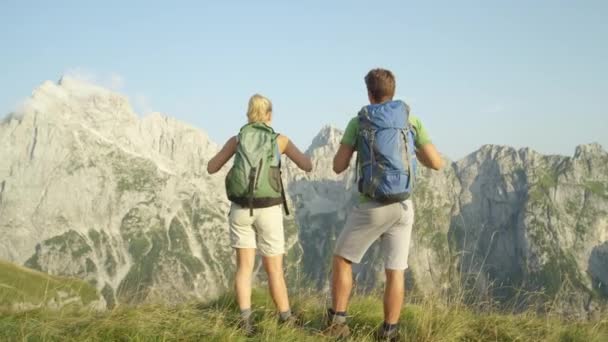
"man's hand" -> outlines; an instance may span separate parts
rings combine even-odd
[[[433,144],[429,143],[430,144],[425,144],[418,148],[416,152],[417,157],[421,164],[429,168],[436,170],[440,170],[444,166],[444,162],[439,153]]]

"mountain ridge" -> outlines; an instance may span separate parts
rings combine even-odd
[[[8,238],[0,242],[0,258],[11,260],[48,273],[79,277],[97,286],[108,303],[153,300],[179,301],[189,297],[212,298],[228,288],[234,263],[229,245],[226,221],[229,203],[223,194],[224,169],[214,176],[206,174],[205,164],[219,148],[203,131],[159,113],[138,118],[124,96],[65,77],[58,84],[47,82],[37,89],[20,113],[7,116],[0,125],[0,176],[0,230]],[[425,294],[443,293],[459,286],[471,287],[478,296],[504,300],[512,297],[509,286],[558,294],[567,278],[579,299],[564,302],[570,312],[590,312],[589,303],[601,303],[608,272],[599,266],[608,261],[604,250],[608,234],[608,154],[600,144],[579,145],[572,156],[545,156],[531,149],[487,144],[437,173],[421,168],[414,197],[417,217],[412,244],[408,287]],[[327,288],[328,267],[333,244],[349,212],[358,200],[352,169],[339,175],[333,173],[331,160],[337,150],[343,131],[324,125],[306,151],[313,158],[314,172],[307,174],[285,159],[283,174],[293,216],[285,217],[288,278],[306,278],[320,288]],[[361,288],[373,288],[383,282],[378,248],[374,245],[356,272]]]
[[[131,108],[128,97],[98,85],[69,76],[64,75],[56,82],[47,80],[34,90],[31,97],[25,101],[20,110],[10,112],[3,117],[0,122],[9,121],[14,118],[20,118],[23,113],[28,112],[32,109],[42,112],[43,106],[37,102],[54,97],[60,100],[67,100],[66,96],[72,96],[78,98],[86,98],[92,95],[98,98],[102,95],[107,96],[120,105],[130,109],[128,113],[133,115],[126,116],[127,120],[162,121],[170,121],[189,129],[198,131],[217,147],[217,143],[210,139],[204,129],[199,128],[160,112],[152,112],[139,116]],[[330,124],[326,124],[321,127],[318,132],[312,139],[306,150],[307,151],[326,145],[337,136],[343,135],[344,131]],[[506,148],[515,150],[521,153],[524,151],[544,155],[530,147],[515,148],[509,145],[495,144],[483,144],[476,150],[471,152],[465,156],[454,161],[462,160],[473,154],[489,149],[499,149]],[[574,156],[584,153],[607,153],[605,148],[597,142],[591,142],[574,146]],[[569,156],[566,154],[552,154],[549,156]]]

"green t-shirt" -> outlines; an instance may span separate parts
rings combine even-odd
[[[420,119],[410,114],[409,118],[409,122],[412,126],[414,130],[414,142],[417,149],[426,144],[431,143],[431,139],[429,134],[423,125]],[[351,119],[347,126],[344,134],[340,143],[354,147],[356,149],[357,138],[359,129],[359,121],[358,117],[353,117],[355,118]],[[362,194],[360,196],[360,202],[363,203],[370,201],[372,199]]]
[[[409,122],[412,126],[414,130],[415,144],[416,148],[420,148],[421,146],[432,142],[428,132],[423,125],[420,119],[410,114],[409,118]],[[353,117],[350,121],[347,126],[345,132],[341,141],[342,144],[348,145],[356,148],[356,145],[359,128],[359,121],[358,117]]]

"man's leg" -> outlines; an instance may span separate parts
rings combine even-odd
[[[381,238],[381,246],[385,259],[385,265],[386,281],[384,297],[384,323],[379,332],[379,337],[392,339],[397,338],[399,333],[398,324],[404,297],[404,274],[408,266],[407,264],[414,216],[412,202],[409,200],[398,204],[397,208],[400,214],[400,218]]]
[[[250,314],[251,306],[252,276],[255,258],[255,248],[235,248],[237,256],[237,269],[235,279],[235,287],[238,305],[242,312],[249,310]]]
[[[290,311],[287,288],[285,282],[283,269],[282,265],[283,255],[267,256],[263,256],[263,265],[268,276],[269,290],[272,298],[280,314],[291,312]]]
[[[334,253],[332,269],[332,309],[334,313],[345,314],[352,289],[352,262],[356,263],[360,262],[363,256],[370,246],[376,240],[385,232],[386,228],[394,225],[401,217],[401,212],[396,205],[385,205],[373,202],[369,202],[361,204],[354,209],[348,217],[345,226],[336,242],[336,247]]]
[[[333,258],[332,265],[332,302],[331,309],[328,309],[327,324],[327,328],[324,333],[328,336],[339,338],[347,338],[351,335],[346,318],[346,312],[350,295],[352,288],[352,266],[350,261],[343,257],[336,254]]]
[[[385,323],[393,325],[398,323],[404,297],[404,270],[395,270],[385,269],[386,276],[386,280],[384,296],[384,313]]]
[[[332,309],[337,313],[346,312],[350,295],[352,290],[352,263],[341,256],[334,255],[333,259],[332,274]]]

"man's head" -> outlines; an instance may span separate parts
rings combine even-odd
[[[248,108],[247,115],[249,123],[270,123],[272,116],[272,105],[271,101],[267,98],[259,94],[255,94],[250,98]]]
[[[380,103],[392,100],[395,93],[396,84],[394,76],[391,71],[384,69],[379,68],[370,70],[365,77],[365,82],[367,87],[369,100],[371,104]]]

